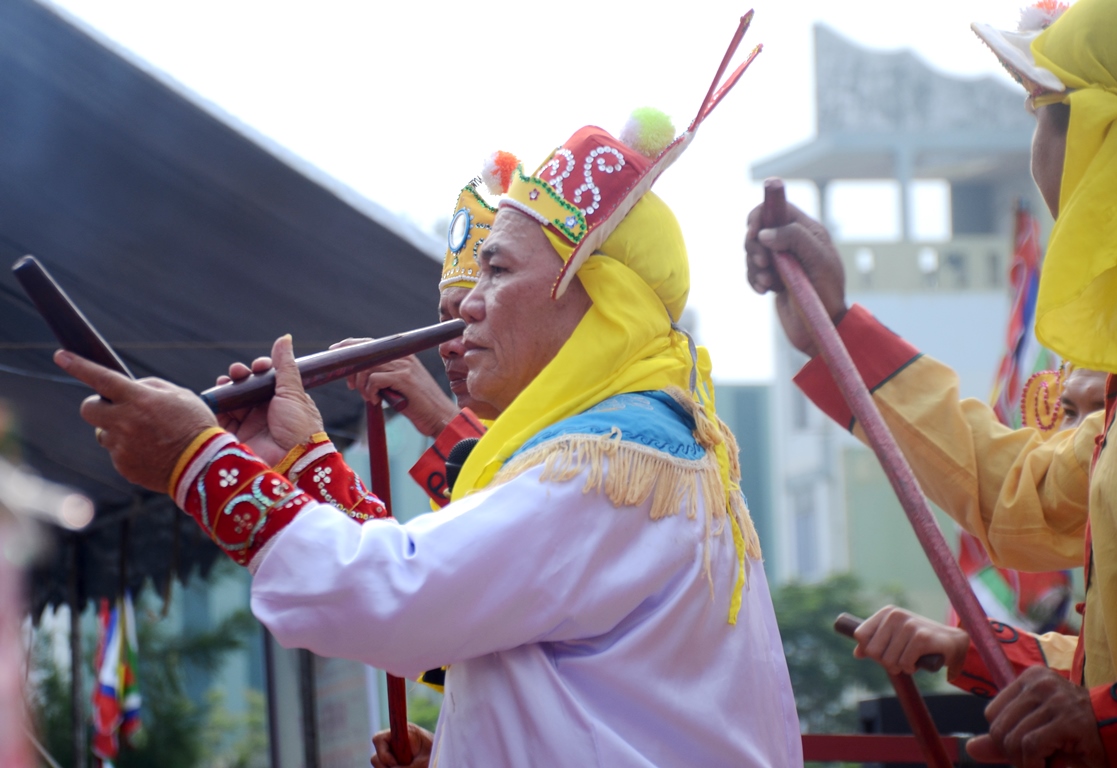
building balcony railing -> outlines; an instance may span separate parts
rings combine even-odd
[[[836,244],[847,273],[847,289],[852,292],[922,293],[932,291],[988,291],[1005,289],[1007,282],[1007,270],[1011,254],[1011,239],[1005,235],[960,237],[944,242],[845,242]]]

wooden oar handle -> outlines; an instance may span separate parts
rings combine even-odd
[[[854,638],[854,633],[863,622],[863,620],[848,613],[842,613],[836,619],[833,625],[836,632],[850,638]],[[916,667],[933,673],[938,671],[945,665],[945,657],[941,654],[928,654],[920,657],[916,663]]]

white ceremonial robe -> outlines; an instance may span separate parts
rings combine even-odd
[[[736,627],[726,622],[737,560],[728,527],[710,542],[712,585],[705,568],[703,509],[694,521],[681,514],[652,522],[648,506],[616,508],[602,494],[582,492],[585,474],[565,483],[540,483],[538,467],[505,484],[490,488],[406,524],[376,520],[360,525],[326,505],[311,505],[269,544],[252,581],[252,609],[283,646],[307,648],[319,655],[354,659],[411,679],[436,666],[450,665],[431,764],[440,768],[493,767],[801,766],[801,737],[787,669],[762,564],[752,561]]]

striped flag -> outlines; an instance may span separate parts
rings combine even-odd
[[[96,658],[97,680],[93,695],[93,727],[92,750],[102,768],[111,768],[119,752],[121,735],[128,745],[141,729],[140,711],[141,699],[136,673],[138,646],[135,630],[134,608],[130,594],[126,593],[111,606],[107,599],[102,599],[99,612],[100,631]]]
[[[1041,255],[1039,242],[1040,234],[1038,221],[1030,214],[1023,202],[1018,201],[1015,215],[1015,246],[1009,269],[1009,275],[1013,296],[1006,336],[1004,353],[997,372],[990,401],[1001,423],[1017,428],[1021,425],[1020,401],[1024,384],[1035,372],[1056,368],[1058,363],[1054,354],[1039,345],[1034,336],[1034,318],[1040,271]]]

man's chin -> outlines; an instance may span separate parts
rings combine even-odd
[[[500,391],[494,384],[491,378],[483,373],[472,373],[466,378],[465,398],[475,404],[483,403],[489,404],[499,397]],[[459,394],[459,404],[462,398]],[[468,407],[473,408],[473,404]]]

